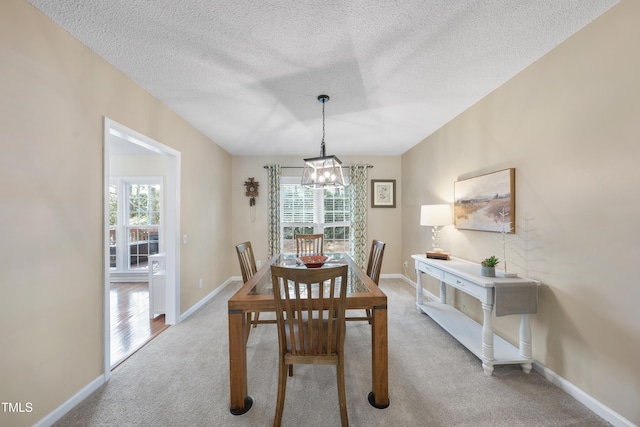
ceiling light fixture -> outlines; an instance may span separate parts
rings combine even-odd
[[[325,105],[330,99],[328,95],[320,95],[316,98],[322,103],[322,140],[321,144],[320,157],[304,159],[305,164],[302,176],[302,185],[311,188],[340,187],[344,186],[344,178],[341,165],[343,163],[334,155],[326,156],[325,147]]]

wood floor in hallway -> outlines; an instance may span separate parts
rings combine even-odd
[[[149,319],[149,295],[147,282],[113,282],[110,287],[111,351],[110,359],[112,370],[152,339],[168,327],[165,323],[165,315],[160,315],[153,319]]]

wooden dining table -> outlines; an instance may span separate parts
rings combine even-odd
[[[254,399],[249,395],[247,367],[247,341],[249,337],[248,330],[250,318],[247,314],[256,313],[275,312],[275,303],[271,283],[270,266],[276,265],[294,268],[307,268],[297,261],[294,255],[276,254],[267,263],[228,300],[229,355],[230,369],[230,412],[235,415],[241,415],[250,410]],[[346,310],[370,310],[370,319],[371,331],[371,375],[372,389],[368,396],[369,403],[376,408],[384,409],[389,406],[388,381],[388,339],[387,316],[387,297],[357,264],[347,253],[328,254],[329,259],[322,268],[330,267],[337,264],[346,264],[349,268],[349,280],[346,303]],[[275,327],[273,331],[274,340],[278,339]],[[360,317],[346,320],[364,320]]]

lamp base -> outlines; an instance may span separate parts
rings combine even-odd
[[[496,270],[496,276],[498,277],[513,278],[518,277],[518,274],[513,272],[508,272],[500,271]]]
[[[444,260],[448,260],[451,258],[450,257],[449,253],[444,252],[428,251],[426,253],[426,257],[428,258]]]

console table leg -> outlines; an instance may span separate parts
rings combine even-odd
[[[419,306],[423,304],[423,296],[422,277],[422,273],[421,271],[416,269],[417,282],[416,289],[416,302]]]
[[[520,329],[519,333],[520,337],[519,346],[520,355],[525,359],[532,360],[531,334],[531,330],[529,316],[528,314],[521,315]],[[532,368],[532,363],[525,363],[521,364],[523,371],[528,374]]]
[[[484,373],[487,376],[491,376],[493,372],[494,368],[492,365],[487,365],[487,364],[483,362],[482,365]]]
[[[492,375],[493,370],[494,352],[494,336],[492,326],[492,313],[493,305],[482,303],[483,314],[482,339],[482,357],[484,373],[488,376]]]

